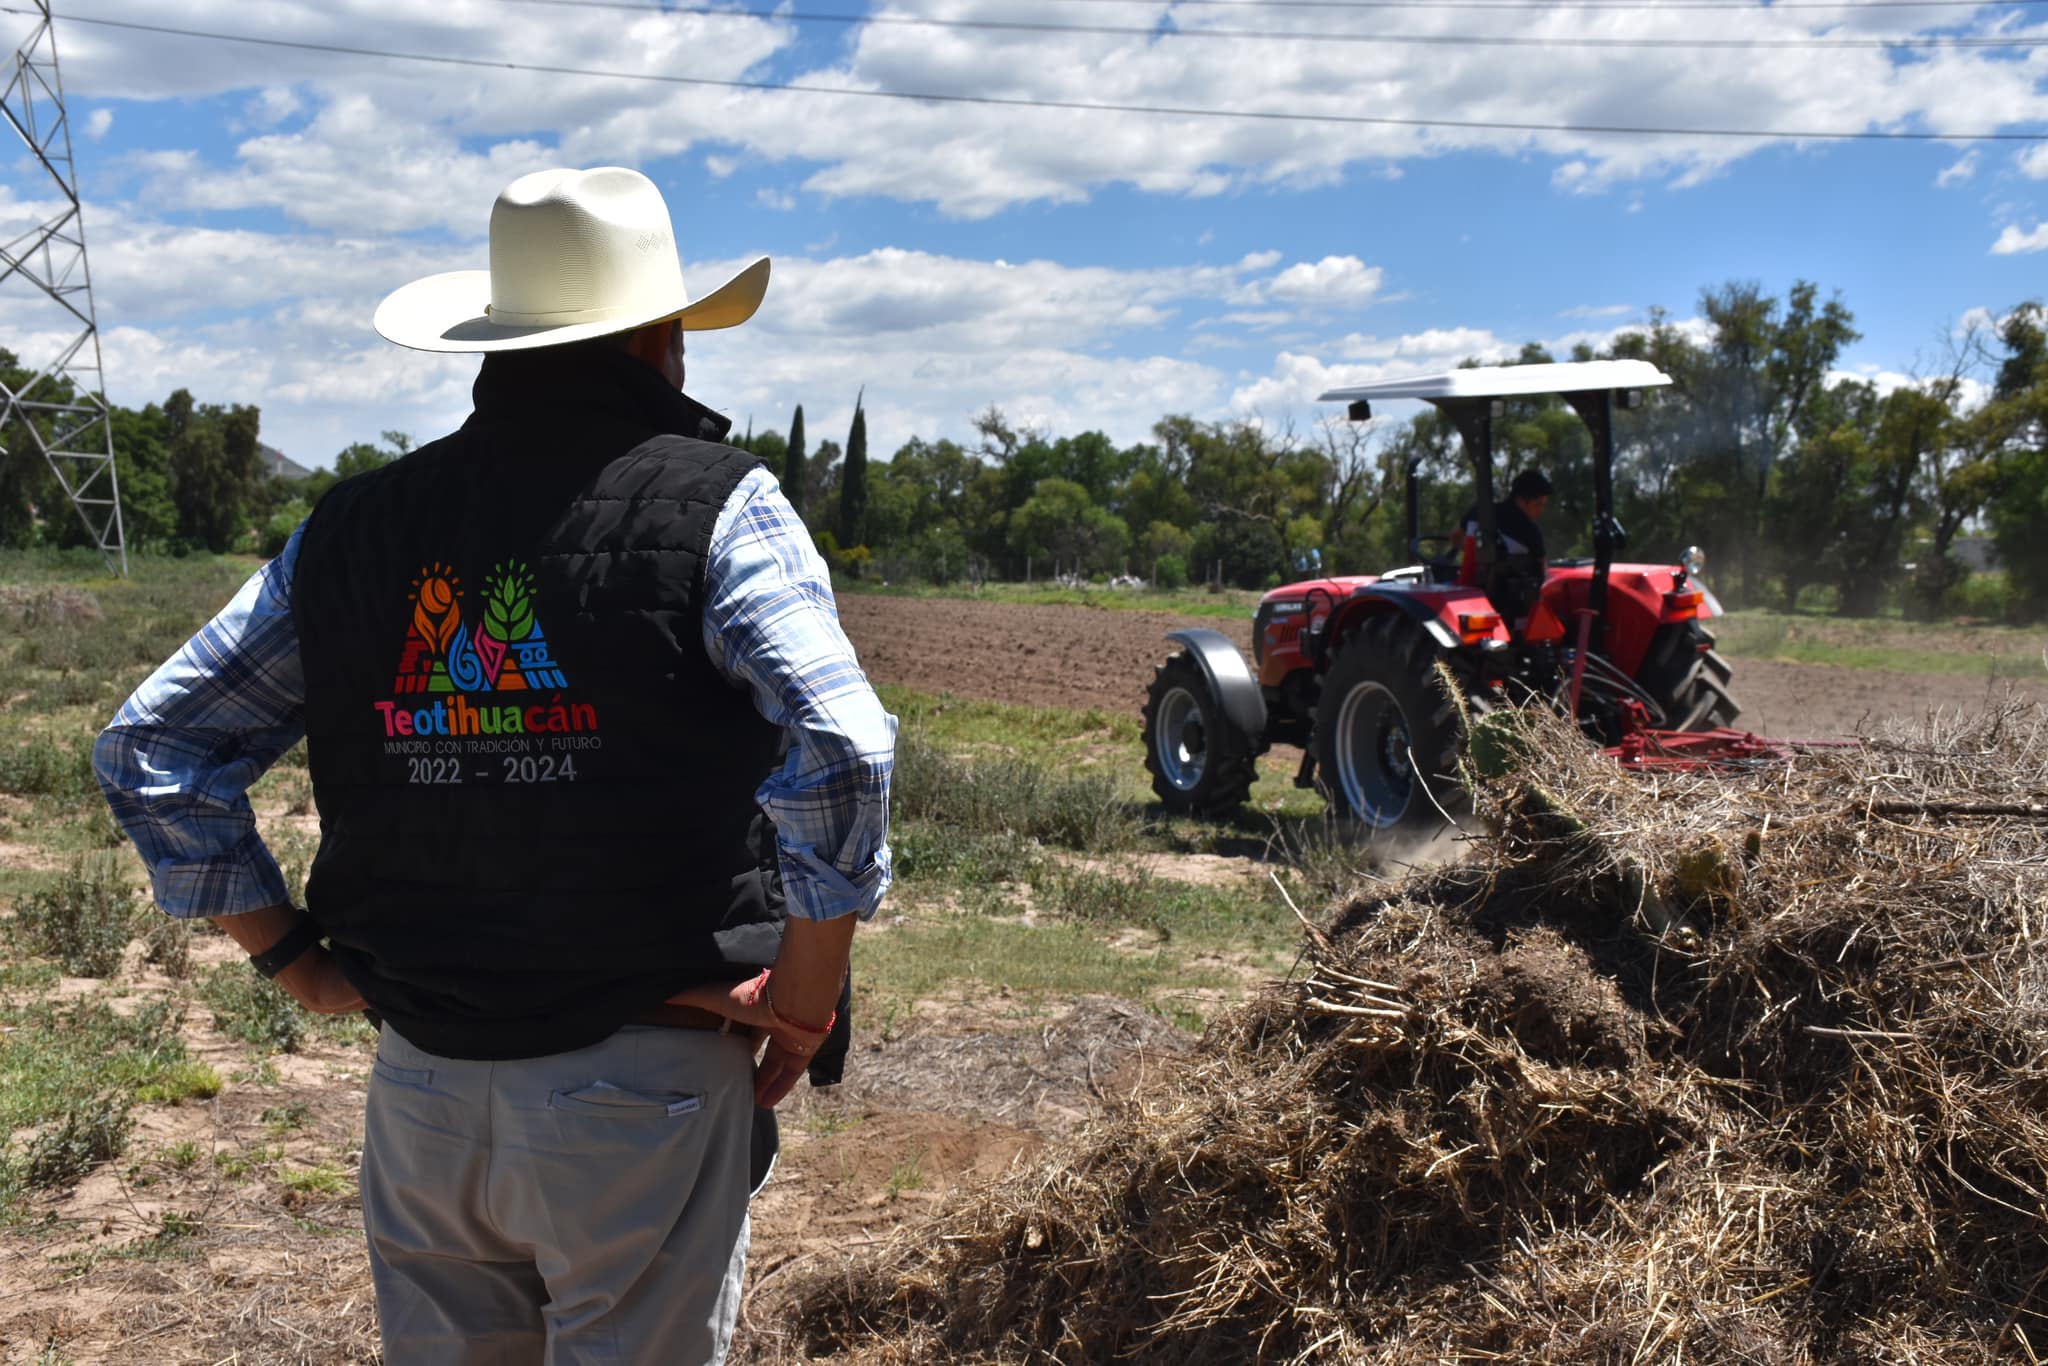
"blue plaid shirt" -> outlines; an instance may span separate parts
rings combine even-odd
[[[757,800],[775,823],[789,913],[810,920],[872,915],[891,880],[886,816],[897,720],[882,708],[838,622],[829,575],[802,523],[767,469],[756,469],[740,481],[715,523],[708,554],[703,632],[706,651],[725,676],[748,687],[761,714],[791,735],[789,758],[757,791]],[[296,531],[283,552],[251,578],[229,604],[129,698],[95,745],[94,766],[115,817],[143,854],[158,906],[177,918],[234,914],[287,902],[285,878],[260,837],[246,792],[259,777],[304,736],[305,683],[290,598],[300,536]]]

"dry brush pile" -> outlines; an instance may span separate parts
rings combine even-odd
[[[1749,773],[1631,778],[1554,728],[1494,735],[1523,759],[1480,791],[1491,834],[1463,862],[1356,899],[1313,936],[1296,977],[1212,1030],[1195,1057],[1071,1144],[849,1267],[813,1276],[787,1299],[777,1351],[878,1361],[1973,1361],[2048,1352],[2048,719],[2016,706]]]

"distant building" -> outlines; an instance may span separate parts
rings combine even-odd
[[[266,472],[273,478],[292,480],[303,479],[311,475],[312,471],[294,461],[276,448],[259,442],[259,453],[264,463]]]
[[[1995,542],[1991,537],[1960,537],[1951,543],[1951,556],[1969,572],[1976,573],[1994,571],[2002,566]]]

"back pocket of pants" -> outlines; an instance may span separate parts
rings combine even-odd
[[[595,1115],[622,1120],[671,1118],[690,1114],[701,1108],[702,1098],[699,1094],[678,1092],[642,1092],[619,1087],[606,1081],[597,1081],[578,1088],[553,1091],[549,1098],[549,1109]]]
[[[402,1068],[387,1062],[379,1055],[373,1063],[373,1072],[376,1077],[390,1084],[424,1090],[431,1087],[433,1073],[431,1069]]]

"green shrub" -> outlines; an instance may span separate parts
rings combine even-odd
[[[10,924],[10,935],[26,945],[32,953],[55,959],[72,975],[105,978],[118,970],[125,947],[136,931],[134,891],[122,880],[119,859],[101,854],[77,862],[50,890],[24,895]]]
[[[20,1184],[30,1189],[46,1190],[68,1188],[80,1180],[96,1166],[120,1154],[133,1127],[126,1099],[115,1093],[97,1093],[71,1103],[55,1121],[40,1128],[28,1141],[18,1167]]]
[[[274,512],[260,529],[257,550],[266,559],[273,558],[282,553],[292,534],[311,511],[302,499],[293,499]]]
[[[51,796],[76,799],[97,795],[98,789],[91,766],[92,736],[80,736],[65,744],[49,736],[36,736],[21,744],[0,748],[0,791],[20,796]]]
[[[1969,574],[1949,589],[1942,602],[1946,613],[1952,617],[1964,617],[1995,621],[2018,620],[2022,614],[2020,598],[2004,570]]]
[[[286,1052],[296,1051],[305,1038],[308,1017],[284,988],[240,963],[216,965],[199,980],[199,993],[211,1008],[214,1028],[237,1040]]]
[[[181,980],[190,975],[191,965],[192,928],[186,921],[156,912],[144,912],[142,936],[145,946],[145,961],[158,966],[168,977]]]
[[[900,821],[891,828],[890,843],[895,875],[906,882],[926,880],[950,879],[982,885],[1024,881],[1045,855],[1036,841],[1014,832],[971,835],[931,820]]]
[[[901,820],[926,820],[966,834],[1022,836],[1086,852],[1104,852],[1129,847],[1136,838],[1140,823],[1108,774],[1064,773],[1044,765],[1000,756],[963,761],[936,749],[921,732],[899,735],[892,786],[892,808]]]
[[[1189,581],[1189,569],[1185,559],[1181,554],[1168,553],[1160,555],[1155,564],[1155,580],[1158,587],[1165,589],[1183,589]]]

